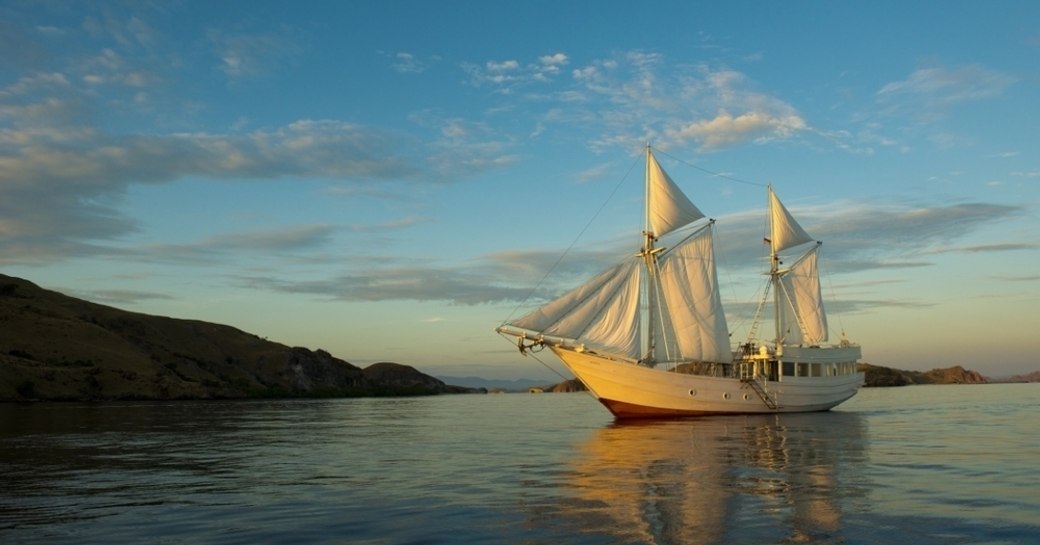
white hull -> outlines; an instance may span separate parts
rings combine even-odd
[[[677,373],[661,369],[656,369],[554,346],[552,350],[561,360],[586,386],[592,394],[618,418],[642,418],[729,414],[808,412],[829,410],[853,396],[864,382],[863,373],[832,376],[810,377],[783,376],[781,381],[765,383],[764,392],[774,402],[768,405],[751,385],[739,379]]]

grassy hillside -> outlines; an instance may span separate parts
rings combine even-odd
[[[404,365],[386,363],[369,373],[326,352],[278,344],[225,325],[140,314],[84,301],[43,289],[26,280],[0,275],[0,400],[85,400],[118,399],[236,398],[270,396],[345,396],[423,394],[462,391]]]

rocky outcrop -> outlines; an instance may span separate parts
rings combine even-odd
[[[40,288],[26,280],[0,275],[0,401],[32,400],[204,399],[215,398],[348,396],[434,394],[470,390],[452,387],[406,366],[379,363],[371,373],[321,350],[285,346],[225,325],[134,313],[85,301]],[[390,373],[396,366],[410,371]]]
[[[584,384],[578,379],[570,379],[553,386],[548,390],[554,393],[561,393],[582,392],[587,390]]]
[[[902,370],[868,364],[859,364],[859,370],[865,373],[865,387],[876,387],[901,386],[920,384],[983,384],[988,382],[986,378],[976,371],[964,369],[961,365],[942,369],[934,369],[926,372]]]
[[[388,362],[379,362],[363,369],[363,376],[372,384],[377,384],[391,392],[407,392],[416,394],[431,393],[463,393],[480,390],[448,385],[438,379],[420,372],[411,366]]]
[[[927,378],[932,384],[983,384],[989,381],[978,372],[973,370],[967,370],[960,366],[955,366],[950,368],[936,369],[924,372],[923,376]]]
[[[1000,382],[1031,383],[1036,382],[1040,382],[1040,371],[1036,371],[1031,373],[1026,374],[1016,375],[1009,377],[999,379]]]

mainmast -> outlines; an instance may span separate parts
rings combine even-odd
[[[655,351],[656,347],[655,338],[654,318],[656,311],[656,283],[655,250],[654,243],[655,239],[651,219],[651,165],[652,155],[650,143],[648,141],[645,148],[645,176],[644,180],[645,190],[645,226],[643,231],[644,239],[641,254],[644,260],[647,272],[647,340],[647,350],[643,357],[643,362],[652,365],[656,360]]]

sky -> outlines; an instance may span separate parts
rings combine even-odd
[[[642,148],[650,141],[665,169],[701,210],[715,219],[720,283],[734,340],[746,334],[748,310],[760,296],[766,184],[771,184],[805,229],[824,243],[820,259],[829,324],[863,346],[864,361],[913,371],[961,365],[995,377],[1040,370],[1035,356],[1040,296],[1040,3],[1029,1],[963,2],[677,2],[553,1],[150,2],[1,0],[0,13],[0,271],[70,295],[132,311],[222,323],[292,346],[323,349],[358,366],[393,360],[442,377],[553,378],[562,368],[550,358],[527,359],[493,329],[638,249],[642,224]]]

